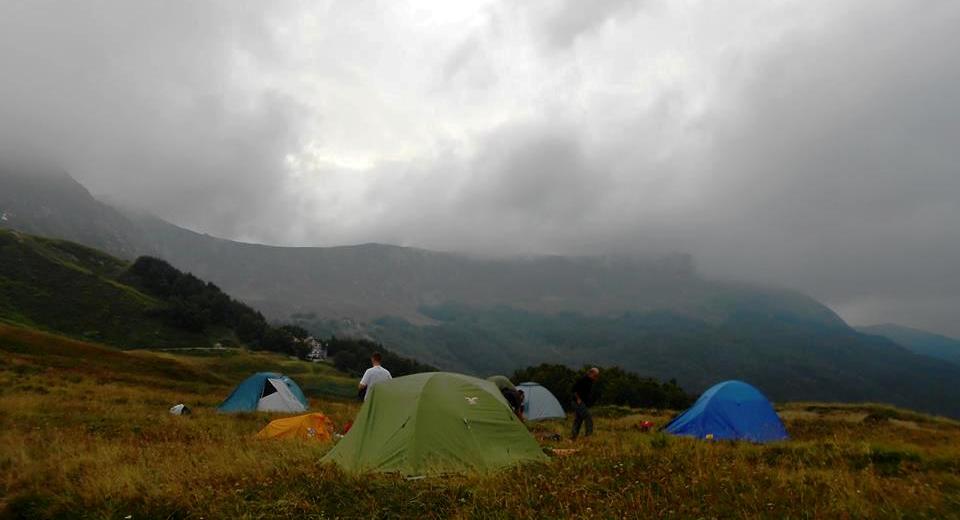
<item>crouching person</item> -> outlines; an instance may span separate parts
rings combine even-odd
[[[523,411],[523,403],[524,395],[522,391],[515,389],[506,388],[501,389],[501,393],[510,406],[514,413],[519,419],[524,420]]]

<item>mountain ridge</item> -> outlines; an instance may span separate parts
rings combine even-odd
[[[614,256],[581,257],[473,258],[460,254],[378,244],[326,248],[269,246],[235,242],[187,230],[143,213],[115,210],[75,190],[85,203],[66,204],[59,218],[38,218],[28,225],[49,234],[72,232],[114,248],[116,255],[128,250],[160,258],[213,283],[275,320],[296,322],[317,334],[331,333],[372,338],[403,354],[434,365],[485,375],[543,362],[615,364],[644,375],[666,379],[675,375],[683,387],[700,391],[711,381],[736,377],[758,382],[774,400],[865,400],[887,402],[960,417],[960,404],[950,404],[947,397],[960,373],[883,338],[857,333],[829,308],[798,291],[703,279],[688,255],[641,258]],[[43,192],[0,199],[0,205],[42,198]],[[86,230],[53,226],[60,222],[89,223]],[[15,219],[1,224],[11,228],[23,223]],[[106,237],[93,237],[104,228]]]
[[[221,286],[274,318],[282,319],[299,312],[316,312],[329,316],[370,320],[391,314],[420,323],[430,323],[418,308],[453,301],[480,306],[512,305],[529,310],[552,312],[585,309],[596,314],[668,307],[695,313],[717,312],[702,305],[704,298],[719,290],[752,291],[759,297],[776,296],[841,327],[842,321],[834,313],[811,298],[792,290],[765,288],[744,283],[707,281],[697,274],[690,256],[682,254],[641,257],[618,255],[577,256],[531,255],[516,257],[484,257],[405,246],[374,243],[325,247],[290,247],[238,242],[181,228],[156,217],[127,208],[116,209],[96,200],[89,192],[66,174],[61,175],[70,188],[24,197],[32,187],[10,182],[10,176],[0,167],[0,203],[0,212],[13,207],[13,219],[0,225],[31,233],[76,241],[130,260],[141,255],[159,256]],[[59,205],[65,214],[57,219],[32,214],[22,206]],[[301,288],[319,287],[331,296],[307,295]],[[337,285],[352,272],[356,278],[345,287]],[[90,226],[89,233],[76,229],[77,222]],[[39,205],[36,200],[45,196],[51,199]],[[60,225],[65,221],[75,225],[71,228]],[[266,277],[270,281],[250,284]],[[68,202],[68,193],[78,200]]]
[[[0,313],[0,319],[17,324],[68,335],[90,341],[108,342],[122,347],[203,345],[210,342],[202,333],[180,329],[165,322],[159,314],[166,306],[162,300],[120,280],[129,269],[126,263],[97,250],[66,241],[39,237],[20,232],[0,229]]]
[[[915,353],[947,361],[960,367],[960,339],[934,333],[920,329],[891,323],[855,327],[859,332],[872,335],[883,336]]]

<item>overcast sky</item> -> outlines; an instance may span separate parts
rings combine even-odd
[[[133,205],[195,230],[234,239],[288,245],[335,245],[374,241],[489,254],[520,253],[691,252],[707,274],[793,286],[823,300],[853,323],[892,321],[960,336],[960,4],[955,0],[709,0],[399,1],[90,1],[0,0],[0,136],[42,148],[95,193]]]

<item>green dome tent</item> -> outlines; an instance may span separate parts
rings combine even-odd
[[[501,391],[505,389],[516,390],[515,386],[506,376],[500,375],[495,375],[487,378],[487,380],[495,384]]]
[[[511,411],[494,383],[459,374],[436,372],[400,377],[374,386],[347,435],[324,457],[324,461],[336,463],[348,472],[359,473],[371,471],[396,472],[410,476],[479,472],[486,472],[530,461],[543,461],[547,459],[535,439]]]

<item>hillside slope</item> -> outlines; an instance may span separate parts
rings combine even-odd
[[[145,346],[195,345],[208,343],[208,339],[202,334],[181,329],[167,323],[159,314],[166,306],[160,299],[118,281],[128,268],[127,263],[95,250],[66,241],[41,238],[17,232],[0,230],[0,319],[93,340],[131,347]]]
[[[885,337],[915,353],[950,362],[960,367],[960,340],[932,333],[918,329],[892,324],[881,324],[879,325],[856,327],[861,333]]]
[[[199,351],[188,350],[177,353],[142,350],[123,350],[103,344],[79,340],[18,325],[0,323],[0,373],[17,379],[36,375],[47,380],[53,387],[68,374],[89,378],[92,385],[120,384],[194,394],[207,406],[215,407],[228,395],[234,386],[256,371],[272,371],[287,374],[294,378],[307,396],[354,400],[356,393],[356,378],[338,371],[330,365],[293,360],[282,354],[234,349]],[[151,415],[166,411],[164,407],[152,411]],[[152,404],[157,407],[167,403],[162,402]],[[85,420],[82,415],[75,420]],[[57,376],[49,378],[51,372]]]
[[[952,398],[960,373],[958,367],[910,352],[885,338],[863,335],[849,329],[820,328],[793,321],[791,315],[759,315],[749,311],[738,312],[722,322],[713,323],[670,312],[625,313],[610,317],[571,313],[549,314],[533,313],[504,307],[487,310],[442,306],[425,310],[438,321],[435,325],[419,326],[397,319],[379,319],[370,327],[370,334],[389,345],[402,345],[411,356],[434,364],[482,373],[506,372],[511,367],[550,362],[578,367],[585,364],[618,365],[647,377],[676,380],[686,389],[696,393],[724,379],[743,379],[758,385],[774,400],[832,400],[885,402],[960,418],[960,402]]]
[[[141,257],[131,264],[93,249],[70,242],[38,237],[19,232],[0,229],[0,320],[129,348],[171,346],[208,346],[215,342],[240,343],[259,349],[299,355],[305,355],[306,345],[294,340],[306,336],[306,331],[290,327],[276,327],[269,324],[263,315],[226,294],[214,285],[182,272],[160,259]]]

